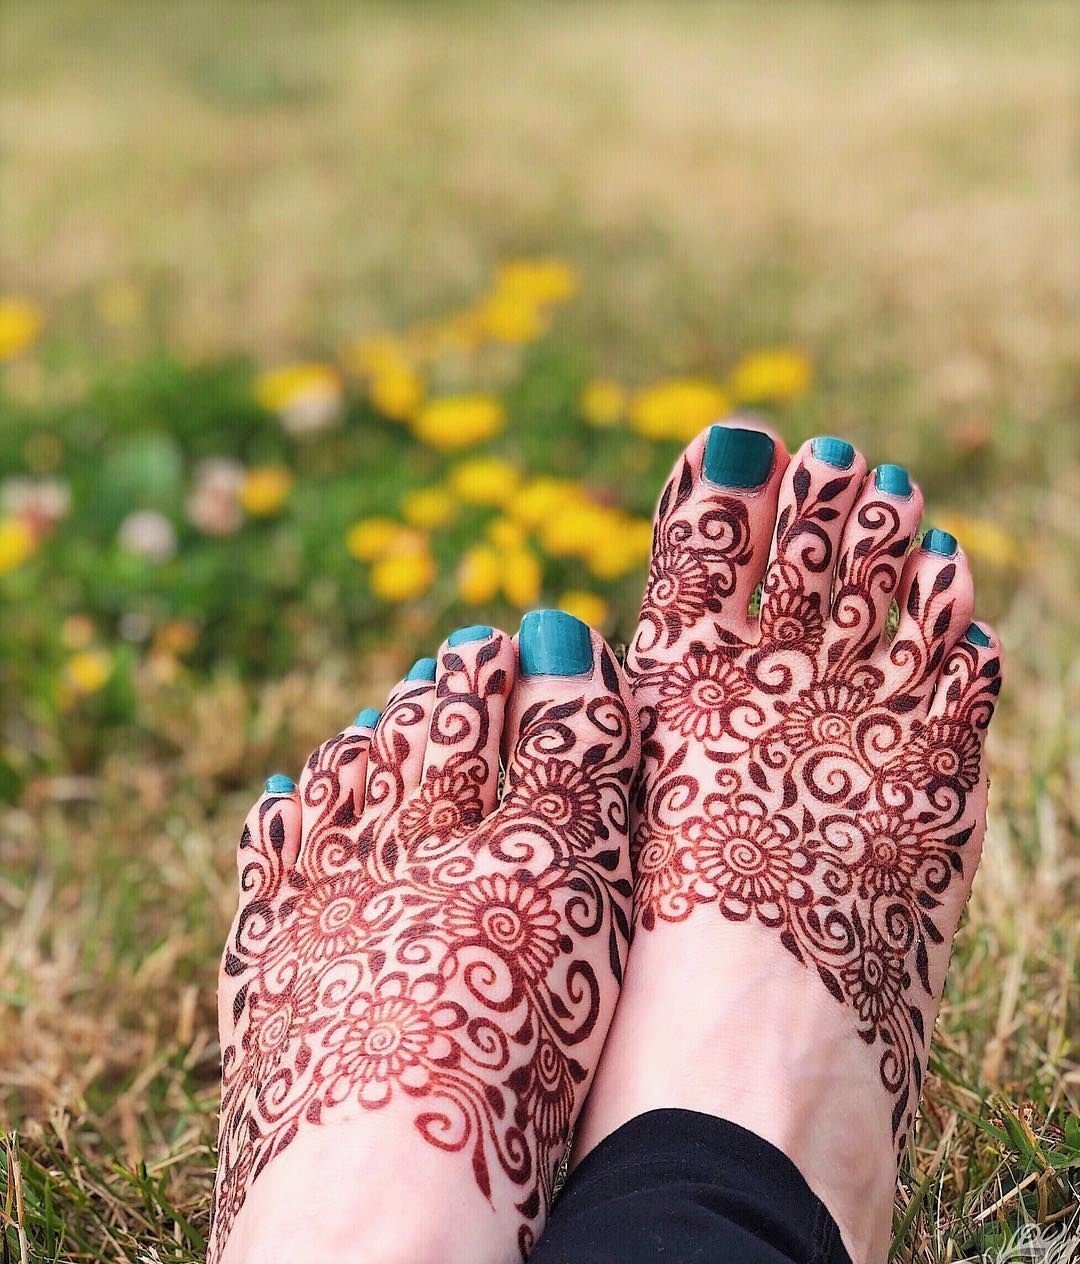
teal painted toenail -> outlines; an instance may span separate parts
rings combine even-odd
[[[356,717],[354,721],[354,726],[360,728],[375,728],[381,716],[381,712],[374,708],[368,707],[361,710]]]
[[[957,552],[958,543],[955,537],[949,532],[935,528],[930,528],[924,535],[921,544],[922,551],[932,554],[947,557],[953,556]]]
[[[900,497],[910,496],[912,489],[909,474],[905,467],[893,464],[885,464],[878,467],[875,472],[875,484],[878,490],[890,495]]]
[[[453,647],[487,639],[493,635],[493,627],[485,625],[473,625],[456,630],[449,635],[447,642],[448,646]]]
[[[567,677],[582,675],[591,671],[593,664],[592,645],[590,631],[584,623],[567,613],[557,610],[541,610],[528,613],[522,620],[519,632],[519,654],[522,676],[529,677],[545,675]]]
[[[770,436],[758,431],[714,425],[708,435],[703,464],[703,473],[706,480],[720,487],[752,489],[760,487],[767,479],[773,464],[774,444]]]
[[[987,634],[979,625],[972,623],[965,632],[965,638],[970,644],[984,648],[991,644],[991,638]]]
[[[434,658],[427,657],[417,660],[409,670],[404,679],[409,682],[422,681],[434,681],[436,676],[437,664]]]
[[[266,779],[264,789],[265,794],[290,795],[296,790],[296,783],[287,775],[280,773],[275,773]]]
[[[812,439],[811,449],[815,458],[834,467],[841,469],[849,469],[854,460],[855,452],[852,444],[844,440],[830,436],[823,436]]]

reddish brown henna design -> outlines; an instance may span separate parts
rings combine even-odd
[[[902,632],[883,654],[878,637],[911,536],[887,498],[861,504],[856,520],[865,533],[838,568],[831,603],[827,585],[835,564],[835,502],[853,494],[850,474],[815,482],[804,458],[790,474],[791,498],[777,520],[774,559],[763,586],[759,641],[746,643],[718,625],[725,597],[737,589],[728,569],[747,555],[744,505],[694,482],[683,461],[660,499],[654,569],[628,667],[643,725],[642,769],[634,790],[635,920],[645,932],[708,905],[728,921],[760,923],[850,1011],[857,1034],[876,1052],[881,1083],[892,1099],[893,1142],[900,1145],[919,1101],[929,1030],[937,1006],[931,961],[946,950],[976,862],[982,739],[1000,686],[1000,664],[962,641],[942,668],[954,621],[957,566],[945,563],[909,585]],[[939,676],[946,691],[943,715],[927,719],[925,702]],[[712,646],[688,638],[716,629]],[[700,554],[694,546],[704,535],[717,543]],[[735,627],[746,612],[728,611]]]
[[[306,832],[296,865],[281,863],[281,799],[264,800],[256,823],[261,837],[242,840],[242,903],[225,954],[223,975],[234,987],[227,1001],[235,1029],[224,1047],[219,1167],[210,1258],[216,1260],[254,1182],[300,1131],[351,1110],[378,1110],[394,1100],[412,1102],[414,1129],[430,1146],[467,1157],[478,1189],[491,1198],[495,1179],[509,1181],[521,1220],[517,1244],[525,1255],[552,1195],[552,1182],[590,1071],[580,1051],[611,1011],[628,945],[631,886],[626,855],[629,786],[637,758],[636,735],[610,652],[597,666],[608,692],[531,706],[521,715],[501,805],[485,817],[483,797],[499,773],[491,765],[490,716],[509,688],[495,638],[468,659],[447,649],[433,706],[430,685],[405,686],[390,700],[368,754],[367,797],[361,804],[341,790],[343,765],[367,749],[367,737],[341,735],[315,752],[302,785]],[[417,742],[441,748],[416,791],[409,791],[399,771]]]

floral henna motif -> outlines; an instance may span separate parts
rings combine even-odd
[[[682,637],[685,630],[707,628],[746,548],[736,529],[706,561],[713,576],[688,588],[655,578],[674,575],[675,542],[699,540],[705,522],[740,521],[731,502],[718,493],[697,523],[673,520],[690,496],[685,466],[661,497],[657,564],[627,668],[643,717],[642,767],[634,790],[635,921],[647,932],[661,921],[682,922],[700,905],[712,905],[725,919],[760,923],[852,1013],[859,1036],[877,1052],[881,1082],[892,1098],[893,1139],[900,1145],[917,1107],[934,1005],[931,958],[950,934],[978,856],[967,856],[977,817],[971,798],[981,782],[981,732],[989,724],[1001,679],[998,660],[982,663],[975,647],[960,643],[943,668],[943,630],[949,626],[954,565],[944,565],[928,593],[912,583],[906,614],[917,633],[890,647],[890,679],[869,661],[909,543],[893,505],[865,504],[856,521],[868,532],[838,570],[829,624],[802,576],[828,573],[834,564],[832,539],[821,527],[838,516],[830,503],[845,491],[850,476],[836,478],[812,494],[810,474],[803,465],[793,475],[794,500],[777,522],[777,556],[763,586],[760,641],[754,646],[720,633],[718,649]],[[928,720],[915,718],[915,692],[940,673],[946,715]]]
[[[419,686],[392,699],[369,754],[367,803],[359,807],[342,788],[342,767],[362,753],[368,739],[342,734],[313,755],[300,791],[312,815],[296,865],[282,864],[281,800],[267,799],[261,806],[258,841],[247,832],[241,844],[243,901],[223,960],[224,979],[233,981],[233,1034],[224,1047],[222,1116],[210,1259],[217,1259],[253,1180],[307,1127],[349,1108],[376,1110],[396,1099],[413,1103],[415,1128],[434,1148],[468,1155],[477,1187],[490,1199],[497,1172],[506,1178],[521,1216],[519,1247],[528,1253],[588,1074],[580,1049],[611,1009],[628,947],[631,886],[624,859],[635,749],[634,730],[610,655],[599,663],[609,696],[533,706],[519,719],[520,735],[500,808],[483,818],[479,787],[498,771],[487,766],[489,703],[507,687],[491,646],[479,651],[473,672],[452,651],[444,654],[444,672],[454,672],[455,696],[438,699],[429,725]],[[441,744],[444,758],[410,794],[397,770],[417,742]],[[615,982],[597,977],[599,963]]]

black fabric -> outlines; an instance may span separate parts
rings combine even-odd
[[[573,1172],[554,1203],[548,1224],[529,1259],[531,1264],[760,1264],[851,1264],[834,1221],[791,1161],[773,1145],[734,1123],[692,1111],[667,1109],[648,1112],[630,1121],[598,1145]]]

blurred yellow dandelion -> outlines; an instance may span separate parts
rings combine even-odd
[[[812,366],[809,357],[798,347],[763,349],[749,354],[737,363],[730,376],[729,390],[738,403],[784,402],[798,397],[808,389],[812,376]]]
[[[557,604],[559,608],[592,627],[600,628],[608,621],[609,609],[607,602],[599,595],[586,590],[571,590],[564,593],[559,599]]]
[[[584,493],[579,485],[569,480],[540,476],[525,484],[506,507],[507,514],[515,521],[528,530],[534,530],[568,506],[581,501],[585,498]]]
[[[439,450],[450,451],[465,449],[485,441],[500,433],[505,423],[505,412],[499,400],[489,395],[475,394],[448,396],[427,401],[413,421],[413,432],[420,441]]]
[[[424,594],[434,581],[437,571],[435,562],[427,548],[425,541],[411,548],[398,547],[372,564],[369,579],[371,590],[382,601],[395,604],[410,601]]]
[[[537,304],[550,305],[565,302],[574,297],[578,291],[580,284],[579,276],[572,266],[565,262],[554,258],[524,258],[508,261],[499,267],[496,276],[496,290],[505,294],[513,294]]]
[[[608,533],[614,523],[611,511],[586,499],[561,506],[558,513],[547,519],[539,529],[539,538],[542,548],[551,557],[584,556]]]
[[[486,545],[477,545],[467,550],[462,557],[457,574],[458,593],[464,602],[474,605],[484,605],[493,600],[499,590],[503,569],[499,556],[495,549]]]
[[[402,524],[392,518],[384,517],[371,517],[357,522],[350,528],[346,536],[346,546],[349,553],[357,560],[363,562],[372,562],[382,555],[388,553],[405,536],[413,536]]]
[[[633,571],[647,560],[651,552],[651,523],[644,519],[632,518],[617,512],[611,516],[606,530],[598,533],[585,554],[585,560],[589,570],[597,579],[610,580],[617,579]]]
[[[1022,560],[1021,550],[1015,539],[996,523],[988,519],[972,517],[956,513],[935,514],[932,520],[934,525],[953,534],[969,556],[980,559],[991,565],[1002,568],[1018,565]]]
[[[284,506],[293,485],[293,476],[288,468],[278,465],[270,465],[247,470],[238,492],[238,501],[248,515],[254,517],[269,517],[277,513]]]
[[[503,558],[503,591],[509,603],[519,609],[531,608],[539,601],[542,585],[542,568],[536,556],[528,548],[509,551]]]
[[[64,672],[64,682],[73,693],[79,695],[88,695],[100,691],[108,682],[113,674],[114,666],[112,657],[104,650],[86,649],[73,654],[66,664]]]
[[[478,457],[457,463],[450,471],[448,479],[450,486],[459,499],[468,504],[493,507],[504,507],[515,494],[521,482],[520,471],[510,462],[500,457]]]
[[[539,338],[547,329],[550,322],[545,312],[533,298],[516,291],[498,289],[480,303],[476,315],[477,324],[481,333],[493,341],[514,344],[525,343]]]
[[[507,517],[500,516],[491,520],[485,527],[485,535],[488,541],[498,549],[504,552],[523,548],[526,541],[526,534],[521,525]]]
[[[30,558],[36,549],[36,537],[26,522],[20,518],[12,517],[0,520],[0,576],[13,571]]]
[[[383,416],[396,421],[408,421],[422,405],[425,393],[424,379],[408,364],[396,368],[383,370],[372,377],[368,387],[368,396],[372,404]]]
[[[609,379],[596,379],[586,385],[579,398],[579,408],[582,416],[587,423],[597,428],[607,428],[618,424],[625,414],[627,406],[627,393],[619,383]]]
[[[256,400],[269,411],[277,413],[288,430],[296,435],[316,432],[336,423],[340,418],[343,402],[343,390],[340,375],[332,366],[306,362],[293,364],[261,374],[256,380],[254,390]]]
[[[0,362],[13,358],[31,346],[41,331],[43,319],[40,309],[29,300],[15,296],[0,297]]]
[[[455,497],[443,486],[430,486],[409,491],[402,497],[401,508],[402,516],[409,525],[424,530],[435,530],[445,525],[453,519],[456,509]]]
[[[710,424],[728,414],[731,404],[722,389],[709,381],[697,379],[669,379],[644,388],[634,395],[629,408],[630,425],[636,432],[649,439],[658,441],[671,440],[688,442]]]

